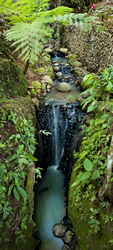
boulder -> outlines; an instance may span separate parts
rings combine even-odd
[[[54,50],[50,48],[46,48],[45,51],[48,53],[52,53],[53,51]]]
[[[53,83],[53,82],[50,76],[49,75],[45,75],[43,78],[44,82],[45,82],[50,85],[54,84]]]
[[[59,80],[62,79],[63,75],[62,72],[58,72],[57,74],[56,72],[56,76]]]
[[[68,92],[72,90],[71,89],[70,85],[66,82],[63,82],[59,84],[58,87],[58,91],[64,92]]]
[[[53,227],[53,233],[55,236],[60,238],[64,236],[66,232],[67,228],[66,226],[59,223],[60,224],[55,224]]]
[[[67,246],[69,245],[64,244],[61,249],[62,250],[69,250],[71,249]]]
[[[55,66],[54,69],[54,71],[58,72],[60,70],[58,66]]]
[[[60,48],[59,51],[66,54],[68,51],[68,49],[66,48]]]
[[[63,238],[63,240],[64,242],[69,244],[71,241],[72,235],[72,231],[70,230],[68,230],[65,234]]]
[[[78,61],[74,61],[72,64],[73,67],[82,67],[82,63]]]

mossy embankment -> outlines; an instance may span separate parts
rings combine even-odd
[[[0,105],[1,103],[0,112],[0,137],[1,141],[0,146],[0,159],[1,157],[0,166],[0,187],[1,185],[0,199],[0,249],[7,250],[16,250],[35,249],[35,240],[33,237],[33,233],[34,223],[32,219],[33,212],[34,206],[34,196],[33,189],[35,181],[35,165],[32,159],[25,156],[28,155],[32,158],[35,150],[35,127],[36,123],[35,110],[34,104],[31,99],[27,94],[27,89],[28,83],[26,79],[22,69],[19,65],[11,55],[12,53],[10,49],[8,44],[2,38],[0,41],[2,52],[0,54],[1,59],[0,64]]]

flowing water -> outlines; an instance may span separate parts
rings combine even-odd
[[[61,248],[64,244],[62,240],[53,236],[52,230],[53,226],[57,223],[59,223],[66,214],[65,203],[64,191],[63,187],[64,181],[64,176],[61,170],[57,170],[60,162],[61,158],[63,158],[65,143],[66,136],[73,138],[72,137],[72,133],[68,134],[71,128],[69,122],[70,124],[71,119],[76,113],[76,106],[74,103],[65,107],[67,108],[62,108],[61,103],[66,102],[72,97],[72,93],[62,93],[58,92],[56,87],[59,82],[57,79],[54,82],[55,87],[52,88],[51,92],[45,100],[47,104],[42,111],[40,110],[38,114],[38,119],[41,125],[41,129],[51,133],[47,136],[43,134],[43,140],[45,147],[44,155],[47,166],[50,165],[45,173],[43,179],[39,183],[35,185],[35,197],[34,220],[37,226],[37,235],[41,240],[42,243],[39,249],[42,250],[61,250]],[[64,81],[69,74],[71,79],[68,82],[74,95],[74,102],[78,93],[75,84],[74,84],[76,80],[71,72],[71,66],[67,62],[66,58],[59,58],[57,57],[53,59],[53,65],[55,62],[59,63],[60,70],[63,74],[62,82]],[[46,187],[46,191],[40,195],[40,190],[42,190]],[[66,130],[68,132],[66,135]],[[68,145],[65,147],[68,148]]]
[[[54,224],[59,223],[61,220],[66,214],[66,210],[64,206],[64,196],[63,181],[64,177],[63,173],[59,170],[57,170],[59,163],[61,157],[62,157],[65,138],[66,120],[63,120],[63,116],[61,112],[59,112],[59,106],[54,106],[53,104],[52,114],[53,112],[53,123],[51,127],[50,125],[50,130],[53,134],[52,139],[52,148],[55,152],[54,153],[55,157],[54,162],[55,165],[48,167],[48,168],[42,180],[36,185],[35,186],[35,201],[34,220],[37,226],[37,234],[39,238],[40,238],[42,243],[39,249],[42,250],[61,250],[62,244],[63,246],[63,242],[62,240],[55,237],[54,236],[52,232],[52,227],[53,229]],[[46,187],[49,190],[43,193],[44,194],[39,194],[39,191]]]

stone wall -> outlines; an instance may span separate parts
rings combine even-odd
[[[77,55],[79,60],[81,61],[85,69],[89,71],[90,72],[100,72],[105,68],[109,66],[109,64],[113,65],[113,50],[112,46],[113,42],[113,26],[107,22],[106,27],[107,28],[106,33],[100,33],[93,30],[92,31],[84,32],[79,29],[73,25],[68,26],[64,26],[62,30],[61,40],[62,46],[67,47],[71,53]]]

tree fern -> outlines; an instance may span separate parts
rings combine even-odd
[[[48,21],[50,22],[51,21],[50,17],[48,20],[43,18],[37,18],[34,22],[30,23],[25,23],[19,22],[15,23],[12,27],[7,33],[6,35],[6,39],[9,41],[14,41],[12,44],[12,46],[16,46],[16,47],[15,51],[22,50],[19,56],[23,56],[23,59],[21,59],[26,61],[29,60],[30,63],[34,63],[37,59],[38,55],[40,54],[43,47],[43,43],[46,42],[46,38],[51,36],[51,34],[53,30],[47,25]]]

